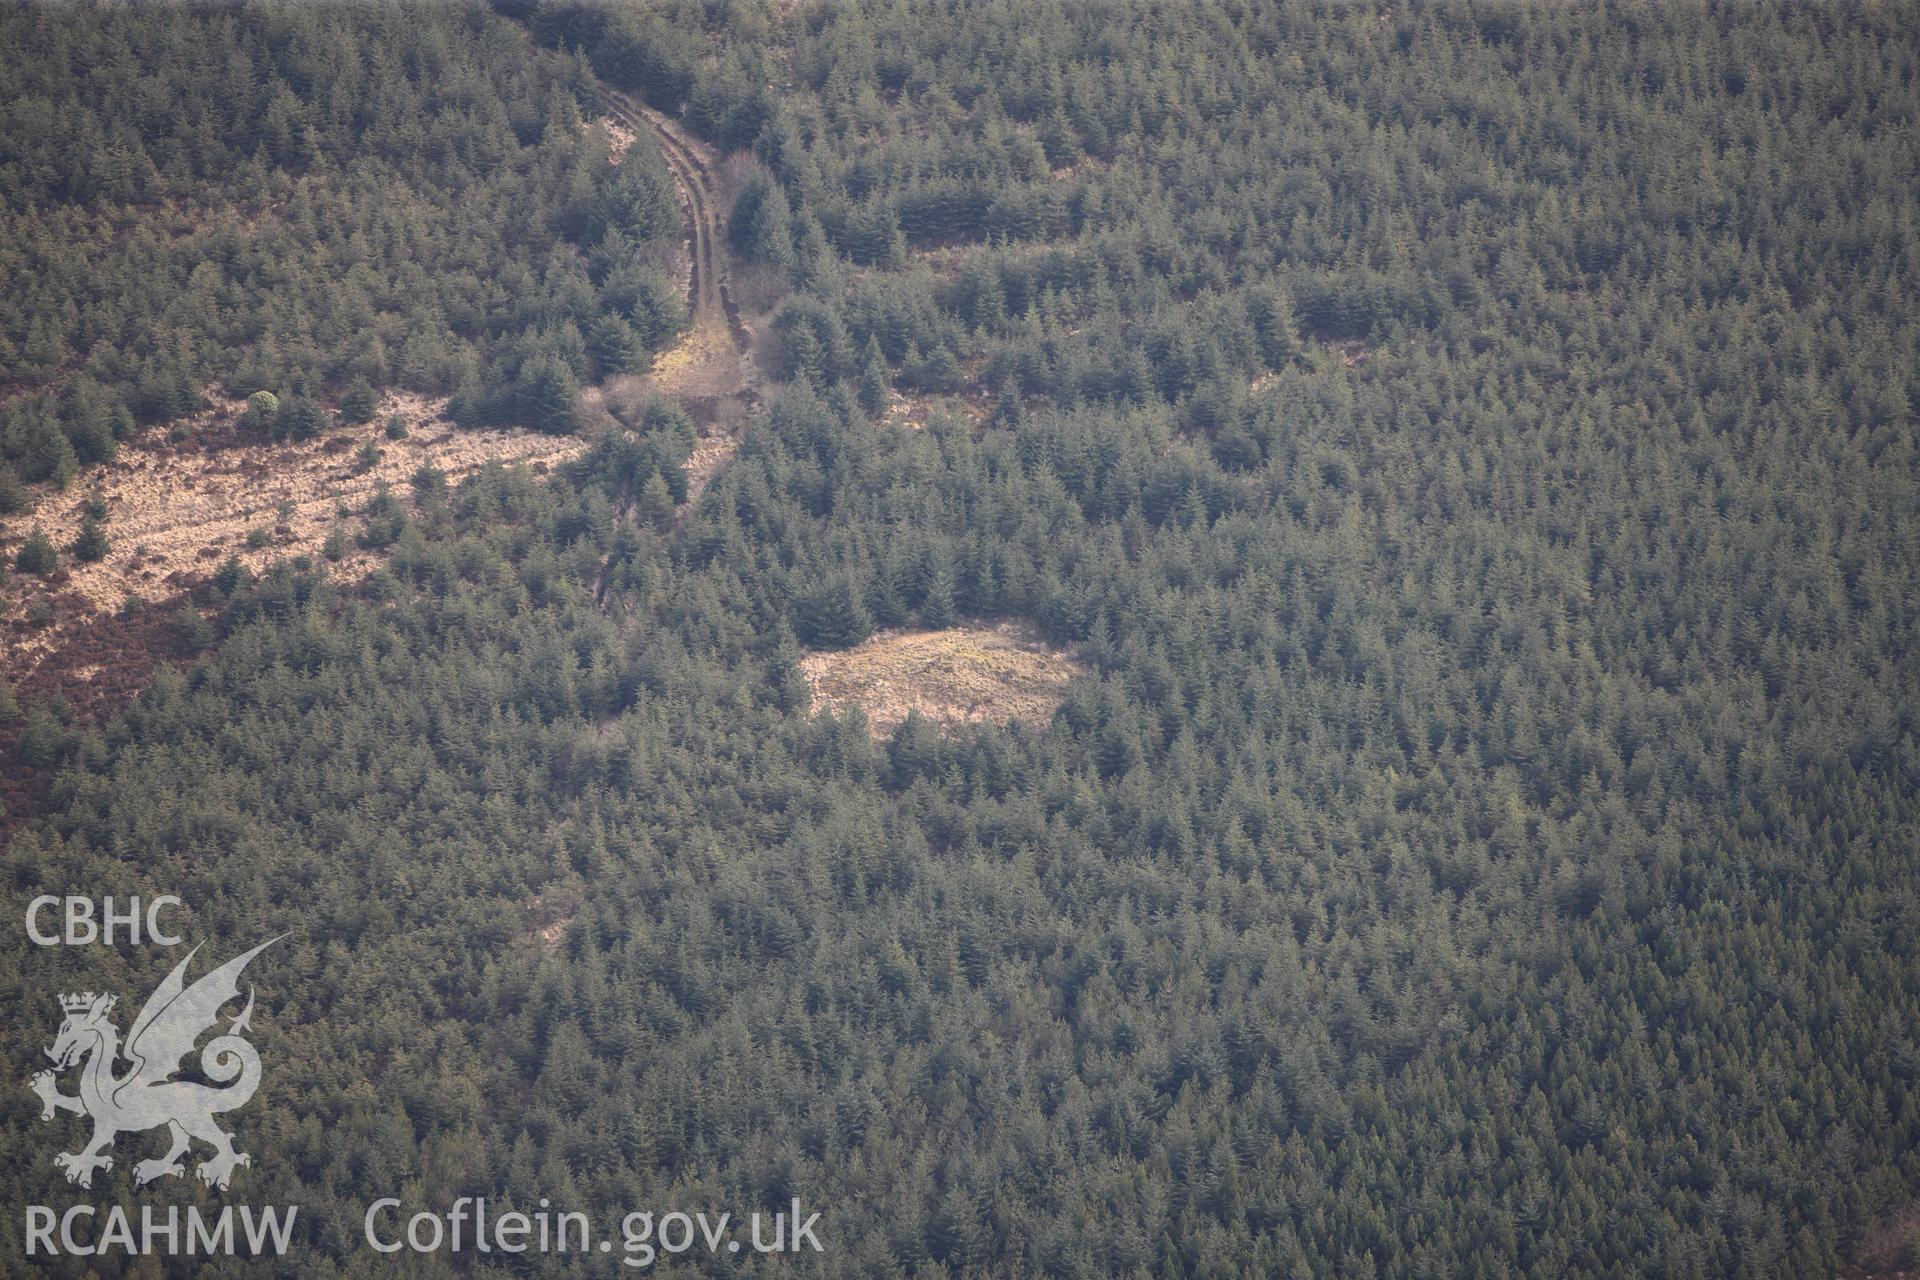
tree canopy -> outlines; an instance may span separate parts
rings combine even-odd
[[[18,120],[90,94],[83,42],[142,24],[201,50],[192,78],[293,56],[316,31],[378,70],[339,89],[297,67],[248,83],[242,148],[194,122],[225,92],[154,89],[164,117],[123,180],[98,174],[122,129],[62,151],[1,135],[16,263],[88,234],[90,200],[181,199],[238,171],[296,211],[327,199],[408,226],[415,186],[355,187],[357,164],[438,138],[450,174],[474,154],[474,226],[511,247],[466,269],[437,258],[396,291],[436,312],[468,414],[548,413],[625,342],[608,307],[649,346],[659,166],[608,168],[578,125],[583,76],[635,90],[740,160],[734,252],[786,271],[790,290],[761,333],[768,385],[734,460],[686,507],[692,419],[662,404],[549,479],[503,469],[379,498],[350,522],[382,566],[361,583],[301,561],[207,588],[200,658],[100,725],[23,696],[14,761],[53,776],[50,809],[16,828],[4,857],[15,892],[180,892],[185,930],[225,951],[290,928],[255,1021],[279,1082],[236,1121],[274,1139],[251,1194],[301,1203],[305,1244],[347,1275],[372,1272],[351,1239],[367,1198],[403,1186],[429,1206],[470,1194],[612,1212],[637,1205],[822,1208],[820,1276],[1827,1275],[1920,1191],[1919,670],[1920,30],[1899,7],[909,3],[596,5],[516,2],[540,55],[494,12],[19,11],[3,18]],[[872,627],[1023,617],[1089,667],[1049,723],[938,731],[912,717],[889,738],[808,702],[799,649],[856,644]],[[65,376],[91,306],[39,266],[0,332],[65,344],[32,374],[53,414],[141,385],[108,362]],[[0,979],[36,1014],[49,990],[151,988],[169,956],[49,954],[16,940]],[[102,303],[173,408],[222,344]],[[232,261],[283,259],[286,295],[335,285],[301,243],[237,238]],[[314,312],[312,397],[340,371],[390,383]],[[25,1092],[0,1117],[9,1151],[42,1150]],[[20,1159],[0,1195],[34,1203],[57,1173]],[[24,1065],[51,1024],[21,1016],[0,1033]],[[473,108],[409,66],[469,68]],[[885,419],[894,392],[925,412],[918,432]],[[426,331],[396,318],[390,359]]]

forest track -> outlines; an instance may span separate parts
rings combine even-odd
[[[682,196],[687,216],[691,268],[688,282],[689,330],[678,343],[657,355],[652,368],[636,385],[609,385],[610,399],[657,392],[675,397],[694,415],[701,436],[687,465],[688,493],[676,512],[675,525],[683,522],[711,479],[727,466],[739,448],[743,417],[760,402],[753,330],[746,323],[730,282],[723,236],[723,205],[717,193],[716,162],[704,144],[692,138],[663,113],[607,86],[597,86],[593,95],[610,119],[637,134],[643,130],[654,138]],[[604,595],[604,583],[595,594]]]
[[[690,256],[692,261],[688,301],[694,329],[713,323],[724,327],[737,351],[744,355],[751,349],[751,335],[744,323],[722,264],[718,240],[721,233],[712,166],[662,113],[634,101],[616,90],[601,88],[597,96],[608,114],[631,129],[648,131],[656,140],[681,192],[688,214]]]
[[[666,115],[610,87],[596,86],[593,96],[609,120],[630,131],[652,135],[680,193],[687,220],[690,267],[687,290],[690,326],[678,342],[657,354],[649,372],[635,380],[615,379],[604,388],[609,400],[624,400],[631,410],[645,394],[665,394],[678,400],[695,418],[699,439],[686,465],[687,493],[674,514],[674,527],[683,524],[710,480],[732,460],[741,444],[743,418],[759,401],[753,332],[745,322],[729,281],[722,235],[723,205],[716,191],[715,162],[703,144],[685,135]],[[604,606],[611,584],[611,558],[593,585],[595,602]]]

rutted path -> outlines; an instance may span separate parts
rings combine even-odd
[[[715,193],[714,162],[704,144],[690,137],[662,113],[604,85],[594,95],[609,117],[624,127],[653,135],[681,193],[687,216],[691,267],[688,289],[691,328],[679,343],[658,355],[646,382],[655,390],[676,397],[693,412],[701,435],[687,466],[688,494],[675,519],[683,519],[712,477],[732,459],[740,443],[740,420],[759,400],[753,352],[754,335],[745,322],[729,283],[722,233],[721,204]]]
[[[726,270],[720,201],[715,192],[714,163],[703,144],[685,135],[666,115],[613,89],[599,85],[593,95],[610,120],[636,134],[644,131],[654,138],[680,192],[686,213],[690,267],[688,282],[689,330],[676,344],[657,354],[640,387],[678,399],[694,418],[700,436],[686,464],[687,490],[673,517],[676,525],[684,521],[710,480],[738,453],[745,414],[758,403],[752,334],[733,295]],[[604,565],[593,590],[597,604],[606,602],[612,561]]]
[[[37,502],[29,512],[0,519],[0,557],[10,558],[31,528],[39,527],[64,549],[77,533],[87,492],[97,486],[110,501],[112,547],[103,561],[84,565],[67,554],[52,581],[25,575],[0,610],[0,670],[18,690],[37,696],[58,692],[82,711],[116,707],[143,685],[155,662],[174,661],[169,620],[188,586],[231,554],[256,571],[275,558],[317,554],[341,518],[342,505],[359,506],[381,482],[400,490],[419,467],[432,464],[454,482],[491,462],[527,465],[541,472],[580,454],[586,441],[504,428],[455,430],[444,418],[444,403],[395,393],[388,396],[374,422],[398,412],[413,428],[406,440],[390,440],[374,425],[339,427],[304,445],[239,440],[216,451],[175,448],[158,428],[126,444],[117,463],[91,475],[92,483]],[[701,437],[688,464],[688,511],[706,484],[737,452],[743,413],[758,402],[752,335],[730,290],[711,153],[661,114],[604,87],[596,94],[606,113],[625,127],[653,135],[682,195],[688,226],[690,331],[657,357],[645,384],[686,404],[700,422]],[[190,436],[198,441],[232,425],[244,406],[221,398],[218,387]],[[39,807],[17,778],[0,777],[0,826]],[[350,546],[332,570],[342,580],[356,579],[379,563],[379,555]],[[36,606],[51,621],[32,620]],[[146,600],[144,611],[122,604]]]
[[[692,266],[688,300],[695,330],[705,323],[723,323],[736,349],[744,355],[750,349],[751,339],[720,263],[718,202],[714,195],[712,169],[694,142],[687,138],[661,113],[614,90],[601,89],[598,96],[609,115],[630,128],[652,132],[681,192],[687,208]],[[743,387],[750,381],[743,364]]]

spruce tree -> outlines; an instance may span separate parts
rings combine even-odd
[[[636,500],[636,513],[639,520],[649,527],[659,531],[665,531],[672,520],[675,507],[674,501],[665,478],[659,471],[654,471],[643,484]]]
[[[956,594],[954,576],[950,563],[943,555],[935,560],[930,569],[919,613],[922,626],[937,629],[953,626],[957,619]]]
[[[834,575],[805,594],[795,603],[793,624],[795,632],[801,641],[816,649],[840,649],[852,647],[872,635],[872,621],[847,575]]]
[[[859,402],[869,416],[877,419],[885,413],[890,403],[892,386],[891,373],[876,339],[870,334],[862,359],[859,388]]]
[[[31,495],[12,466],[0,461],[0,516],[17,514],[26,510],[31,504]]]
[[[15,556],[14,565],[19,572],[45,577],[52,575],[58,567],[58,557],[54,545],[41,527],[35,526],[30,532]]]
[[[521,404],[528,426],[552,434],[566,434],[572,427],[574,405],[579,393],[578,382],[564,363],[551,356],[534,361],[529,370],[523,373],[521,383]]]
[[[70,550],[81,563],[94,563],[104,559],[110,549],[110,544],[100,520],[90,515],[83,522],[78,535]]]
[[[378,407],[379,395],[365,378],[356,378],[342,396],[340,403],[340,417],[343,422],[356,425],[371,421]]]

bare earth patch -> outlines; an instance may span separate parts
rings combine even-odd
[[[457,429],[444,417],[445,401],[388,394],[369,425],[334,428],[313,442],[270,444],[251,437],[238,426],[245,403],[209,392],[209,409],[124,443],[114,463],[82,474],[63,494],[42,489],[28,513],[0,519],[0,556],[10,561],[34,528],[42,529],[60,550],[59,568],[49,579],[15,573],[0,594],[0,672],[20,694],[41,702],[57,694],[85,718],[97,719],[137,694],[158,665],[181,665],[193,659],[169,619],[195,607],[194,593],[229,555],[256,572],[282,556],[318,555],[336,527],[353,537],[340,512],[358,513],[382,483],[405,495],[414,472],[430,464],[454,483],[489,463],[528,464],[537,475],[582,453],[586,441],[513,429]],[[661,393],[678,399],[695,419],[701,440],[689,467],[693,497],[736,452],[746,415],[759,401],[753,351],[764,316],[748,317],[734,299],[718,228],[726,212],[714,193],[715,156],[652,109],[607,94],[610,113],[602,122],[616,164],[643,129],[655,133],[685,201],[690,232],[680,261],[692,311],[690,332],[645,374],[586,389],[580,407],[590,418]],[[39,807],[49,780],[38,770],[0,774],[0,827]],[[88,499],[97,493],[107,506],[108,555],[95,564],[81,564],[71,551]],[[379,558],[353,547],[331,567],[337,578],[356,581],[375,568]],[[397,414],[408,425],[407,439],[387,440],[384,423]],[[11,734],[0,727],[0,754]]]
[[[710,314],[697,321],[675,346],[658,354],[648,373],[621,375],[607,381],[604,397],[609,408],[631,421],[650,395],[663,395],[679,401],[693,418],[700,438],[687,465],[689,505],[696,501],[708,482],[737,453],[748,406],[756,401],[744,371],[746,363],[726,330],[723,318]]]
[[[1044,727],[1062,702],[1068,681],[1086,672],[1084,666],[1066,652],[1049,645],[1030,624],[1008,622],[991,625],[968,625],[940,630],[884,630],[849,650],[809,654],[800,663],[816,705],[843,713],[857,706],[866,713],[875,736],[887,736],[913,711],[943,726],[976,723],[1004,724],[1017,719],[1033,727]]]

